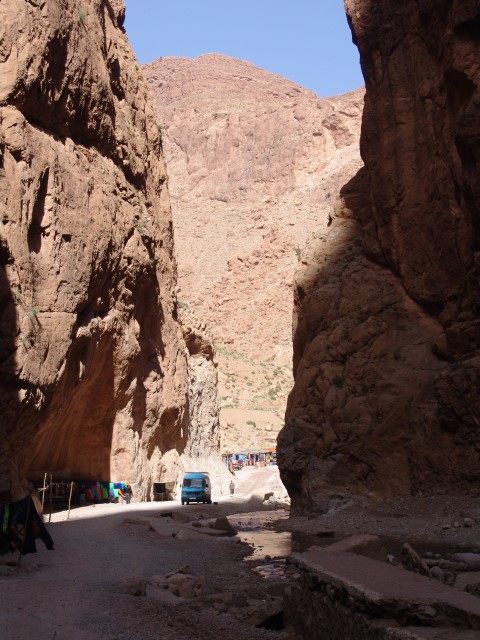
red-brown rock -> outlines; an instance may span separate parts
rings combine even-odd
[[[364,89],[322,100],[306,89],[243,61],[214,53],[196,58],[161,58],[143,67],[153,95],[164,142],[172,201],[176,249],[179,268],[179,297],[183,306],[195,309],[211,328],[218,351],[220,392],[222,397],[221,423],[222,449],[228,451],[273,446],[282,423],[286,399],[291,387],[291,306],[293,273],[302,257],[302,248],[311,232],[326,225],[333,210],[331,197],[360,166],[358,143]]]
[[[477,2],[440,1],[371,3],[364,0],[345,0],[348,16],[360,53],[366,88],[361,144],[365,168],[342,191],[333,225],[312,244],[304,257],[305,269],[296,277],[295,385],[287,408],[287,424],[279,439],[281,475],[292,496],[294,509],[320,511],[325,509],[325,497],[339,491],[345,494],[369,493],[372,498],[424,491],[478,493],[480,474],[478,461],[480,413],[480,295],[478,286],[480,185],[478,169],[480,120],[479,11]]]
[[[0,490],[12,487],[13,497],[21,496],[25,475],[34,478],[50,471],[55,479],[131,480],[136,498],[148,497],[152,481],[170,480],[178,455],[188,447],[189,426],[187,353],[176,315],[176,275],[170,207],[159,133],[147,90],[122,28],[125,7],[120,0],[101,3],[48,0],[42,3],[5,0],[0,5],[0,337]]]

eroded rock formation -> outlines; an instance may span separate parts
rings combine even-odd
[[[165,456],[178,457],[188,446],[190,431],[187,397],[188,376],[185,345],[176,316],[176,280],[170,207],[160,136],[144,82],[123,31],[124,6],[121,0],[105,0],[25,2],[21,0],[3,0],[0,5],[0,291],[1,317],[0,368],[2,384],[0,394],[0,490],[10,487],[17,496],[26,477],[51,471],[56,478],[131,480],[140,498],[149,495],[151,482],[163,480]]]
[[[176,249],[179,268],[179,297],[183,306],[195,310],[210,326],[217,349],[222,403],[221,418],[222,450],[272,446],[283,423],[286,399],[291,387],[291,291],[293,275],[307,238],[318,226],[325,226],[332,211],[333,194],[361,167],[358,146],[364,89],[340,96],[320,99],[315,94],[283,78],[264,71],[249,63],[213,53],[196,58],[162,58],[142,67],[152,91],[163,136],[171,190]]]
[[[220,443],[218,383],[217,362],[212,339],[208,327],[192,313],[181,309],[179,315],[187,350],[187,362],[189,379],[188,392],[189,428],[189,437],[185,453],[193,459],[201,453],[204,457],[210,454],[218,453]]]
[[[377,497],[419,492],[479,493],[480,364],[479,221],[480,186],[478,170],[480,119],[480,11],[477,2],[449,0],[374,3],[367,0],[345,0],[348,16],[360,54],[367,89],[360,150],[366,166],[342,191],[332,226],[311,244],[296,282],[295,385],[287,406],[287,424],[279,439],[282,476],[298,511],[325,511],[333,499],[357,492]]]

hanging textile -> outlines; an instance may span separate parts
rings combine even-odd
[[[116,502],[121,497],[123,497],[123,491],[125,484],[122,482],[95,482],[87,482],[81,483],[80,487],[84,490],[87,502],[92,503],[101,503]]]
[[[19,551],[24,555],[37,552],[36,539],[40,537],[49,551],[54,549],[53,541],[46,528],[41,518],[38,514],[31,496],[28,496],[22,500],[0,506],[0,555],[12,552]]]

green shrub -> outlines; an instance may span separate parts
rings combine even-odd
[[[33,320],[34,319],[36,318],[40,311],[38,307],[34,306],[30,307],[29,307],[26,312],[28,317]]]
[[[144,220],[140,220],[136,222],[134,226],[135,230],[141,235],[145,233],[146,232],[147,224]]]
[[[25,351],[29,350],[26,348],[30,345],[30,341],[29,337],[23,334],[20,334],[19,339],[19,340]]]

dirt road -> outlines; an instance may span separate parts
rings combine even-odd
[[[251,495],[264,490],[275,476],[275,468],[241,471],[235,478],[237,491],[234,498],[213,496],[218,504],[181,506],[179,502],[89,506],[73,510],[67,522],[65,512],[54,514],[48,529],[54,540],[55,551],[47,551],[39,540],[38,553],[23,557],[19,567],[0,566],[8,575],[0,575],[0,637],[4,640],[25,640],[36,637],[44,640],[146,640],[215,638],[232,639],[245,634],[250,638],[278,638],[278,633],[256,628],[246,621],[265,599],[265,585],[243,560],[249,549],[235,538],[215,538],[199,533],[196,539],[182,539],[178,536],[163,537],[149,527],[149,520],[172,511],[179,518],[196,520],[198,524],[207,519],[252,509]],[[158,601],[148,596],[137,596],[122,592],[126,580],[141,584],[153,577],[177,570],[187,564],[189,573],[204,581],[203,596],[189,600],[178,599],[173,603]],[[260,500],[254,500],[254,509],[262,508]],[[18,558],[0,557],[0,563]],[[171,518],[157,518],[156,522],[171,521]]]
[[[242,470],[237,472],[233,479],[235,487],[234,499],[249,500],[253,497],[257,496],[263,499],[264,495],[270,491],[278,491],[280,482],[278,470],[276,466],[258,467],[246,467]]]

